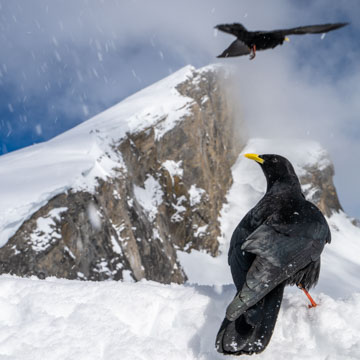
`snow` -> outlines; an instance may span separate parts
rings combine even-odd
[[[158,211],[158,206],[162,203],[163,199],[163,192],[159,183],[153,176],[149,175],[144,183],[144,188],[134,185],[134,194],[136,198],[139,203],[148,213],[150,221],[154,220]]]
[[[174,162],[176,161],[170,160],[166,160],[166,161],[162,163],[162,167],[166,169],[168,172],[172,180],[172,184],[174,185],[174,176],[177,176],[181,178],[183,175],[183,170],[181,166],[182,165],[182,161]]]
[[[202,197],[205,192],[205,190],[196,186],[195,184],[192,184],[189,190],[190,200],[190,205],[193,206],[198,205],[196,204],[200,203]]]
[[[52,242],[56,242],[56,239],[61,239],[61,235],[56,228],[56,224],[54,220],[55,219],[59,221],[62,213],[67,211],[66,207],[52,209],[45,217],[38,218],[36,224],[36,228],[30,236],[30,244],[33,250],[41,252],[45,250],[52,245]]]
[[[33,279],[23,279],[2,275],[0,279],[0,359],[29,360],[45,358],[49,360],[67,359],[86,360],[98,359],[111,360],[161,359],[202,360],[225,359],[214,349],[214,340],[226,307],[233,295],[234,288],[230,286],[182,285],[164,285],[147,281],[137,283],[108,281],[104,282],[87,282],[52,279],[43,280]],[[355,294],[343,300],[335,300],[324,294],[318,296],[319,306],[311,310],[307,308],[306,298],[300,292],[285,294],[285,296],[272,340],[264,353],[252,358],[257,359],[307,359],[312,360],[329,359],[358,359],[360,351],[360,294]]]
[[[203,251],[193,250],[189,253],[182,251],[177,251],[178,258],[188,277],[188,283],[194,285],[211,285],[220,286],[233,283],[230,271],[227,262],[227,258],[223,254],[217,257],[213,257]]]
[[[189,108],[193,103],[192,99],[180,95],[176,88],[178,84],[193,77],[195,69],[191,66],[187,66],[168,77],[131,96],[118,104],[52,140],[1,156],[0,161],[0,247],[5,245],[9,238],[14,234],[24,221],[56,195],[72,189],[93,192],[98,183],[97,178],[104,179],[117,175],[114,168],[121,169],[126,173],[126,168],[120,154],[114,152],[112,145],[121,140],[128,133],[134,133],[154,126],[156,139],[160,139],[166,132],[170,130],[189,113]]]
[[[174,208],[176,212],[171,216],[171,221],[174,222],[180,222],[184,220],[183,214],[185,213],[187,209],[181,204],[184,202],[186,202],[186,197],[183,195],[176,199],[176,204],[174,203],[171,204],[173,208]]]
[[[349,218],[342,212],[331,216],[329,220],[329,224],[331,228],[332,237],[332,241],[330,245],[325,247],[322,257],[322,269],[319,283],[316,290],[329,294],[336,298],[347,296],[351,294],[355,291],[360,291],[360,283],[359,279],[360,269],[360,228],[353,225]]]
[[[196,237],[201,237],[205,235],[206,233],[206,232],[208,225],[203,225],[205,226],[198,227],[195,232],[194,235]]]
[[[111,239],[112,247],[113,251],[117,254],[122,255],[122,250],[116,239],[112,236]]]

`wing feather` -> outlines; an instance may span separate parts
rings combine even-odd
[[[294,35],[313,34],[324,33],[338,29],[347,25],[349,24],[347,23],[334,23],[332,24],[326,24],[316,25],[302,26],[293,28],[277,30],[273,31],[275,33],[279,33],[282,35]]]
[[[243,42],[238,39],[236,39],[236,40],[232,42],[228,48],[223,51],[224,52],[216,57],[220,58],[227,57],[232,57],[246,55],[250,54],[251,51],[249,47]]]
[[[306,266],[315,258],[319,257],[325,242],[320,243],[312,237],[297,234],[296,236],[282,233],[268,224],[263,224],[250,235],[242,245],[240,249],[238,246],[235,250],[256,255],[255,259],[251,265],[246,275],[246,279],[243,286],[227,309],[227,318],[232,321],[239,317],[243,312],[256,303],[277,286]]]

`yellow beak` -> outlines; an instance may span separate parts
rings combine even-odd
[[[246,153],[248,154],[244,154],[245,157],[250,159],[253,160],[254,160],[259,163],[262,164],[264,163],[264,159],[260,158],[259,155],[250,153]]]
[[[285,36],[284,41],[290,42],[290,40],[287,36],[286,38]]]

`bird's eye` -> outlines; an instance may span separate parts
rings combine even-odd
[[[278,159],[277,158],[273,158],[272,161],[273,163],[277,163],[278,161]]]

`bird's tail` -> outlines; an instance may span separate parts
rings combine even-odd
[[[247,310],[247,311],[234,321],[231,321],[225,318],[218,332],[215,345],[218,352],[225,354],[237,355],[259,353],[265,349],[269,342],[273,332],[275,325],[282,300],[284,288],[285,284],[280,284],[256,304]]]

